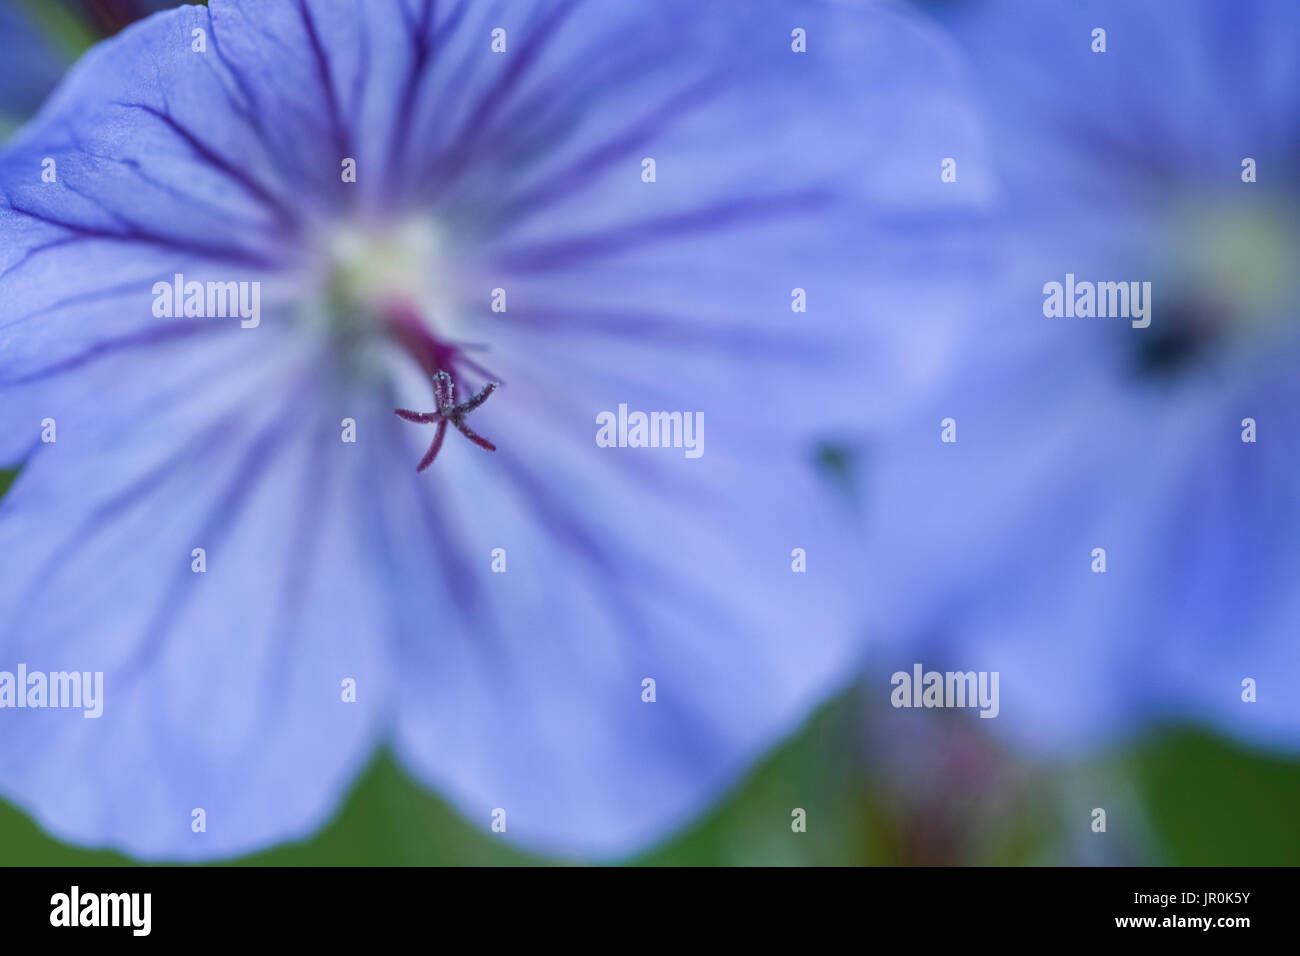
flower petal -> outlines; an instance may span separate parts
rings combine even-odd
[[[24,558],[10,566],[0,583],[6,625],[0,647],[3,670],[103,672],[103,716],[86,720],[78,710],[5,709],[5,746],[0,749],[0,788],[58,837],[151,858],[188,859],[227,856],[306,834],[321,824],[371,754],[385,722],[392,658],[378,556],[362,520],[361,447],[339,442],[334,407],[311,387],[317,357],[285,339],[263,352],[247,337],[232,336],[203,351],[183,342],[159,346],[147,366],[134,356],[108,357],[83,371],[76,386],[110,397],[97,403],[66,392],[58,410],[59,440],[35,452],[0,506],[0,551]],[[357,703],[344,703],[341,685],[355,679]],[[196,808],[206,813],[206,833],[191,830]],[[196,573],[194,548],[204,548],[205,569]]]

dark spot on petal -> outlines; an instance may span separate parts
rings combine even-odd
[[[1217,340],[1216,328],[1222,327],[1224,320],[1215,318],[1216,311],[1203,302],[1185,299],[1175,302],[1172,308],[1154,316],[1149,329],[1133,329],[1132,334],[1136,337],[1135,372],[1140,378],[1169,379],[1182,374],[1207,356]]]

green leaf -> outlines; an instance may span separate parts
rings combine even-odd
[[[27,816],[0,800],[0,866],[115,866],[130,865],[132,860],[112,852],[87,850],[58,842],[45,834]]]
[[[870,857],[872,819],[868,811],[869,781],[854,742],[862,704],[854,694],[846,694],[822,707],[795,736],[768,755],[722,803],[683,833],[630,862],[654,865],[844,865],[864,862]],[[806,832],[795,832],[792,827],[796,808],[805,811]]]
[[[236,862],[254,865],[523,865],[536,861],[485,827],[472,826],[442,801],[411,780],[386,753],[375,760],[334,821],[308,841],[282,846]]]
[[[19,468],[13,468],[11,469],[0,469],[0,499],[2,499],[18,475]]]
[[[1238,865],[1300,866],[1300,763],[1280,756],[1239,748],[1202,730],[1184,729],[1165,732],[1139,746],[1128,758],[1129,769],[1136,779],[1150,821],[1171,864],[1205,866]]]

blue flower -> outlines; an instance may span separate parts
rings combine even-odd
[[[0,137],[12,126],[29,115],[56,84],[65,65],[54,46],[39,32],[26,14],[9,0],[0,0],[0,61],[6,65],[0,77]]]
[[[6,65],[0,76],[0,140],[32,114],[57,83],[74,57],[68,50],[92,42],[95,37],[111,35],[136,20],[175,4],[162,0],[64,0],[63,4],[55,0],[39,6],[19,0],[0,0],[0,61]]]
[[[814,445],[851,421],[880,420],[940,374],[960,283],[934,280],[946,259],[923,239],[936,230],[958,249],[971,205],[940,190],[938,159],[965,139],[972,123],[950,88],[952,52],[905,16],[841,4],[749,5],[730,14],[681,2],[213,2],[152,17],[92,50],[0,159],[0,461],[24,463],[0,510],[0,551],[12,562],[0,582],[0,667],[104,673],[103,717],[39,708],[1,710],[0,790],[60,837],[157,858],[226,856],[311,832],[380,744],[482,826],[505,820],[505,837],[551,852],[599,856],[628,852],[687,820],[848,676],[862,637],[848,533],[813,469]],[[603,448],[596,423],[662,410],[708,424],[685,448]]]
[[[1294,748],[1300,740],[1300,663],[1295,626],[1300,619],[1300,505],[1295,474],[1300,455],[1296,365],[1300,352],[1300,145],[1300,66],[1293,53],[1300,8],[1292,3],[1117,3],[968,3],[945,14],[973,64],[1005,216],[989,246],[1002,245],[1005,268],[990,276],[957,374],[918,419],[909,419],[881,449],[871,488],[878,511],[875,544],[898,567],[925,567],[914,586],[889,578],[878,596],[891,605],[899,641],[889,661],[1001,672],[1001,715],[988,723],[1042,752],[1094,747],[1162,720],[1197,720],[1258,744]],[[955,422],[956,443],[941,442],[940,421]]]

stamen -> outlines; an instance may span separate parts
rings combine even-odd
[[[433,412],[419,412],[402,408],[395,409],[395,414],[407,421],[418,424],[437,424],[437,429],[432,443],[417,467],[417,472],[423,471],[433,462],[440,450],[449,424],[453,426],[472,443],[488,451],[496,451],[496,445],[473,431],[465,422],[465,417],[482,405],[495,392],[500,382],[491,382],[467,401],[458,405],[455,400],[455,378],[450,370],[461,357],[458,347],[440,342],[431,334],[415,310],[404,303],[394,303],[384,313],[389,332],[397,341],[430,375],[435,407]]]
[[[439,421],[433,442],[423,458],[421,460],[417,467],[417,473],[421,472],[430,466],[436,457],[442,445],[447,429],[447,421]]]
[[[468,401],[459,405],[454,403],[455,381],[447,371],[440,369],[431,376],[437,411],[424,413],[401,408],[395,409],[395,414],[407,421],[419,424],[437,424],[437,430],[432,443],[417,467],[417,472],[422,472],[435,460],[444,440],[448,424],[454,425],[458,431],[474,444],[489,451],[495,451],[496,447],[492,442],[474,432],[465,422],[466,416],[483,404],[500,383],[492,382]]]
[[[462,422],[458,422],[457,428],[465,437],[475,444],[487,450],[492,451],[496,451],[496,446],[488,440],[479,435]]]
[[[416,412],[409,410],[400,408],[394,411],[400,417],[408,421],[421,424],[428,424],[440,422],[440,416],[436,413],[424,413]]]
[[[491,382],[486,385],[482,391],[463,406],[466,413],[474,410],[484,403],[489,396],[494,392],[499,383],[495,382]]]
[[[454,407],[455,383],[448,373],[440,369],[433,375],[433,384],[436,407],[441,411],[449,407]]]

